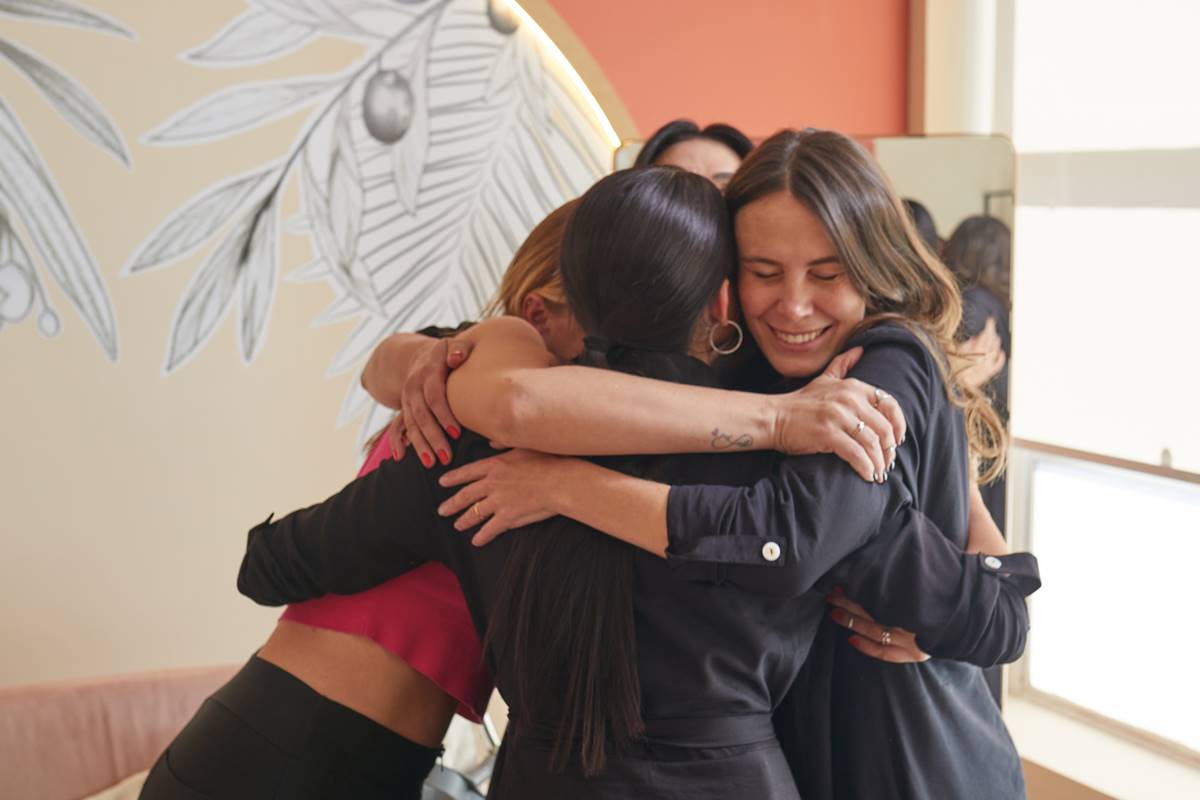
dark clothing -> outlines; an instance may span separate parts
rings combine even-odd
[[[155,763],[140,794],[141,800],[195,800],[202,797],[226,800],[325,800],[336,797],[388,800],[419,800],[424,782],[440,751],[421,746],[344,706],[326,698],[288,672],[255,656],[225,685],[207,700]]]
[[[1009,311],[1004,302],[988,289],[978,286],[963,291],[963,319],[960,329],[960,338],[970,338],[982,331],[989,317],[994,320],[1003,351],[1007,357],[1003,369],[983,388],[1003,422],[1007,426],[1009,415],[1008,403],[1009,389],[1009,360],[1011,356],[1011,335]],[[1003,475],[998,479],[980,489],[985,504],[1001,531],[1006,531],[1006,481]]]
[[[959,642],[988,623],[979,615],[960,626],[934,617],[956,608],[960,585],[927,571],[939,562],[928,540],[903,548],[883,548],[886,537],[877,537],[854,555],[851,569],[835,568],[836,580],[880,622],[915,631],[921,648],[936,658],[922,664],[892,665],[866,657],[847,644],[848,632],[826,620],[798,681],[776,715],[776,725],[805,800],[832,798],[1017,798],[1025,796],[1020,761],[977,666],[940,659],[957,658],[982,666],[1014,660],[1024,646],[1024,631],[1011,631],[1010,647],[947,648],[946,635]],[[968,458],[961,414],[949,404],[934,359],[910,332],[890,326],[873,329],[847,345],[863,344],[867,350],[851,376],[887,391],[898,400],[907,418],[908,434],[886,486],[875,488],[876,498],[866,497],[834,470],[814,471],[815,458],[787,458],[781,471],[751,487],[676,487],[669,499],[670,548],[681,569],[722,569],[749,591],[779,591],[790,585],[811,586],[837,554],[819,532],[832,531],[843,549],[851,550],[870,537],[873,514],[862,514],[865,503],[886,503],[900,495],[936,525],[952,550],[960,550],[967,545]],[[994,585],[1030,581],[1025,590],[1003,594],[1004,601],[1022,605],[1021,596],[1037,587],[1033,577],[1032,556],[1017,554],[988,561],[1011,576],[993,581]],[[770,540],[784,553],[774,564],[764,564],[759,550]],[[922,588],[917,592],[886,584],[902,575]],[[877,558],[863,560],[874,549]]]
[[[994,320],[997,333],[1001,341],[1001,346],[1007,358],[1011,356],[1011,335],[1009,311],[1004,302],[988,289],[981,286],[974,286],[963,291],[963,317],[959,332],[959,339],[968,339],[982,332],[989,318]],[[1008,416],[1009,370],[1007,359],[1005,365],[989,383],[985,389],[1001,419],[1007,423]]]
[[[492,797],[559,798],[646,796],[687,799],[716,797],[796,798],[796,791],[767,719],[794,680],[825,610],[822,598],[797,582],[778,582],[776,595],[741,591],[738,584],[772,569],[659,558],[638,550],[634,558],[634,607],[637,662],[647,734],[644,741],[612,759],[601,777],[584,780],[576,759],[562,774],[549,772],[550,728],[558,716],[530,714],[535,699],[540,710],[559,695],[551,683],[539,698],[521,699],[511,665],[495,654],[506,650],[501,640],[485,654],[514,715],[492,785]],[[441,561],[457,574],[478,630],[486,631],[504,564],[515,536],[550,535],[579,524],[559,517],[477,548],[434,511],[453,492],[436,484],[444,468],[424,469],[412,458],[384,464],[325,502],[252,529],[238,584],[244,594],[267,605],[294,602],[327,593],[360,591],[427,560]],[[822,515],[825,535],[807,554],[829,567],[870,539],[861,556],[846,563],[847,576],[870,576],[859,600],[883,591],[905,597],[897,624],[929,633],[934,646],[946,654],[990,661],[1020,653],[1028,621],[1022,598],[1036,583],[1036,567],[1014,556],[1012,577],[964,554],[895,491],[865,483],[838,461],[819,457],[806,460],[821,487],[837,491],[847,513],[866,531],[851,547],[844,544],[841,520]],[[607,464],[651,479],[676,484],[724,483],[743,486],[768,474],[783,461],[776,453],[712,454],[609,460]],[[639,372],[658,379],[715,386],[714,372],[685,356],[645,355]],[[493,454],[481,437],[466,431],[457,450],[464,462]],[[912,566],[919,553],[929,562],[920,570]]]

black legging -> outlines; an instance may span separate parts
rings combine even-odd
[[[289,673],[255,656],[226,684],[209,698],[154,764],[140,796],[141,800],[168,800],[204,798],[227,800],[304,800],[322,798],[379,798],[419,800],[422,784],[440,752],[415,743],[352,710],[326,698]]]

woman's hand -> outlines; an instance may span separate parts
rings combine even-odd
[[[854,633],[848,640],[851,645],[867,656],[890,663],[919,663],[927,660],[931,657],[916,646],[915,635],[902,629],[886,627],[878,624],[862,607],[847,598],[839,589],[835,588],[825,599],[833,608],[830,615],[834,621]]]
[[[461,434],[461,426],[450,409],[446,394],[446,384],[450,372],[463,364],[469,356],[472,347],[471,343],[457,338],[433,340],[422,354],[414,358],[403,385],[400,413],[389,428],[388,436],[394,453],[404,453],[404,442],[411,443],[423,465],[428,468],[433,466],[435,456],[444,465],[451,461],[451,448],[446,436],[456,440]]]
[[[902,410],[896,400],[885,392],[860,381],[844,377],[862,355],[862,347],[856,347],[834,359],[823,374],[801,390],[773,398],[778,405],[774,449],[791,454],[833,453],[844,460],[865,480],[883,483],[894,464],[897,445],[905,440],[906,424]]]
[[[564,470],[577,460],[528,450],[518,449],[471,463],[443,475],[438,482],[445,487],[463,486],[459,491],[439,507],[438,514],[446,517],[461,513],[453,525],[458,531],[466,531],[483,523],[483,527],[471,538],[475,546],[483,546],[510,529],[542,521],[559,513],[556,497],[569,481],[564,480]]]

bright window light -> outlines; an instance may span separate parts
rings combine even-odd
[[[1200,3],[1190,0],[1140,0],[1136,3],[1090,2],[1083,0],[1018,0],[1015,13],[1013,135],[1017,150],[1022,153],[1103,150],[1182,148],[1200,146],[1200,96],[1195,88],[1200,71],[1200,49],[1195,42],[1200,26]]]
[[[1200,397],[1200,376],[1194,355],[1196,306],[1200,293],[1200,209],[1047,208],[1019,206],[1016,213],[1014,261],[1014,356],[1012,364],[1013,433],[1022,438],[1159,466],[1167,449],[1173,468],[1200,473],[1200,426],[1195,419],[1195,400]]]
[[[1195,702],[1196,666],[1200,661],[1200,637],[1195,636],[1197,567],[1200,563],[1200,486],[1080,462],[1038,461],[1033,473],[1031,535],[1046,585],[1030,599],[1031,617],[1029,680],[1033,687],[1200,751],[1200,721]]]

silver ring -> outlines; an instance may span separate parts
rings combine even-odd
[[[878,407],[881,401],[888,398],[890,396],[885,392],[879,388],[875,388],[874,391],[875,397],[875,401],[874,405]]]
[[[892,631],[885,628],[881,635],[880,644],[886,647],[890,646],[892,637]]]
[[[864,430],[865,426],[865,422],[863,420],[859,419],[856,424],[854,432],[856,435]]]
[[[853,615],[849,615],[849,620],[847,626],[848,629],[852,631],[854,627],[855,618]]]

